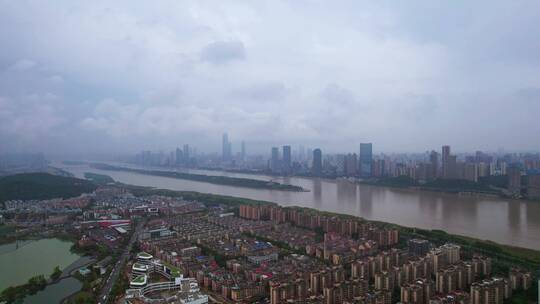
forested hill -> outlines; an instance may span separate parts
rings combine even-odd
[[[95,184],[86,180],[75,178],[52,175],[47,173],[25,173],[0,177],[0,202],[16,199],[26,200],[35,199],[66,198],[79,196],[80,194],[94,191],[97,188]]]

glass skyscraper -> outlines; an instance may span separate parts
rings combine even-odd
[[[372,175],[372,143],[361,143],[360,146],[360,153],[359,162],[360,176],[363,177],[371,177]]]

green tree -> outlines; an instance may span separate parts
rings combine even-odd
[[[62,272],[59,267],[60,266],[56,266],[53,271],[53,272],[50,276],[51,280],[55,281],[56,280],[61,277]]]

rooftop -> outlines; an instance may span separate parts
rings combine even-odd
[[[137,258],[148,259],[154,258],[153,257],[152,255],[145,252],[140,252],[139,254],[138,252]]]

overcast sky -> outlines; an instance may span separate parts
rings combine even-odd
[[[187,142],[202,151],[220,151],[221,134],[227,131],[238,149],[241,139],[254,149],[267,151],[271,145],[289,144],[321,147],[325,151],[357,151],[359,142],[372,141],[376,152],[424,151],[449,143],[455,151],[484,150],[540,150],[540,1],[277,1],[50,1],[0,0],[0,151],[89,152],[135,152],[142,149],[166,150]]]

